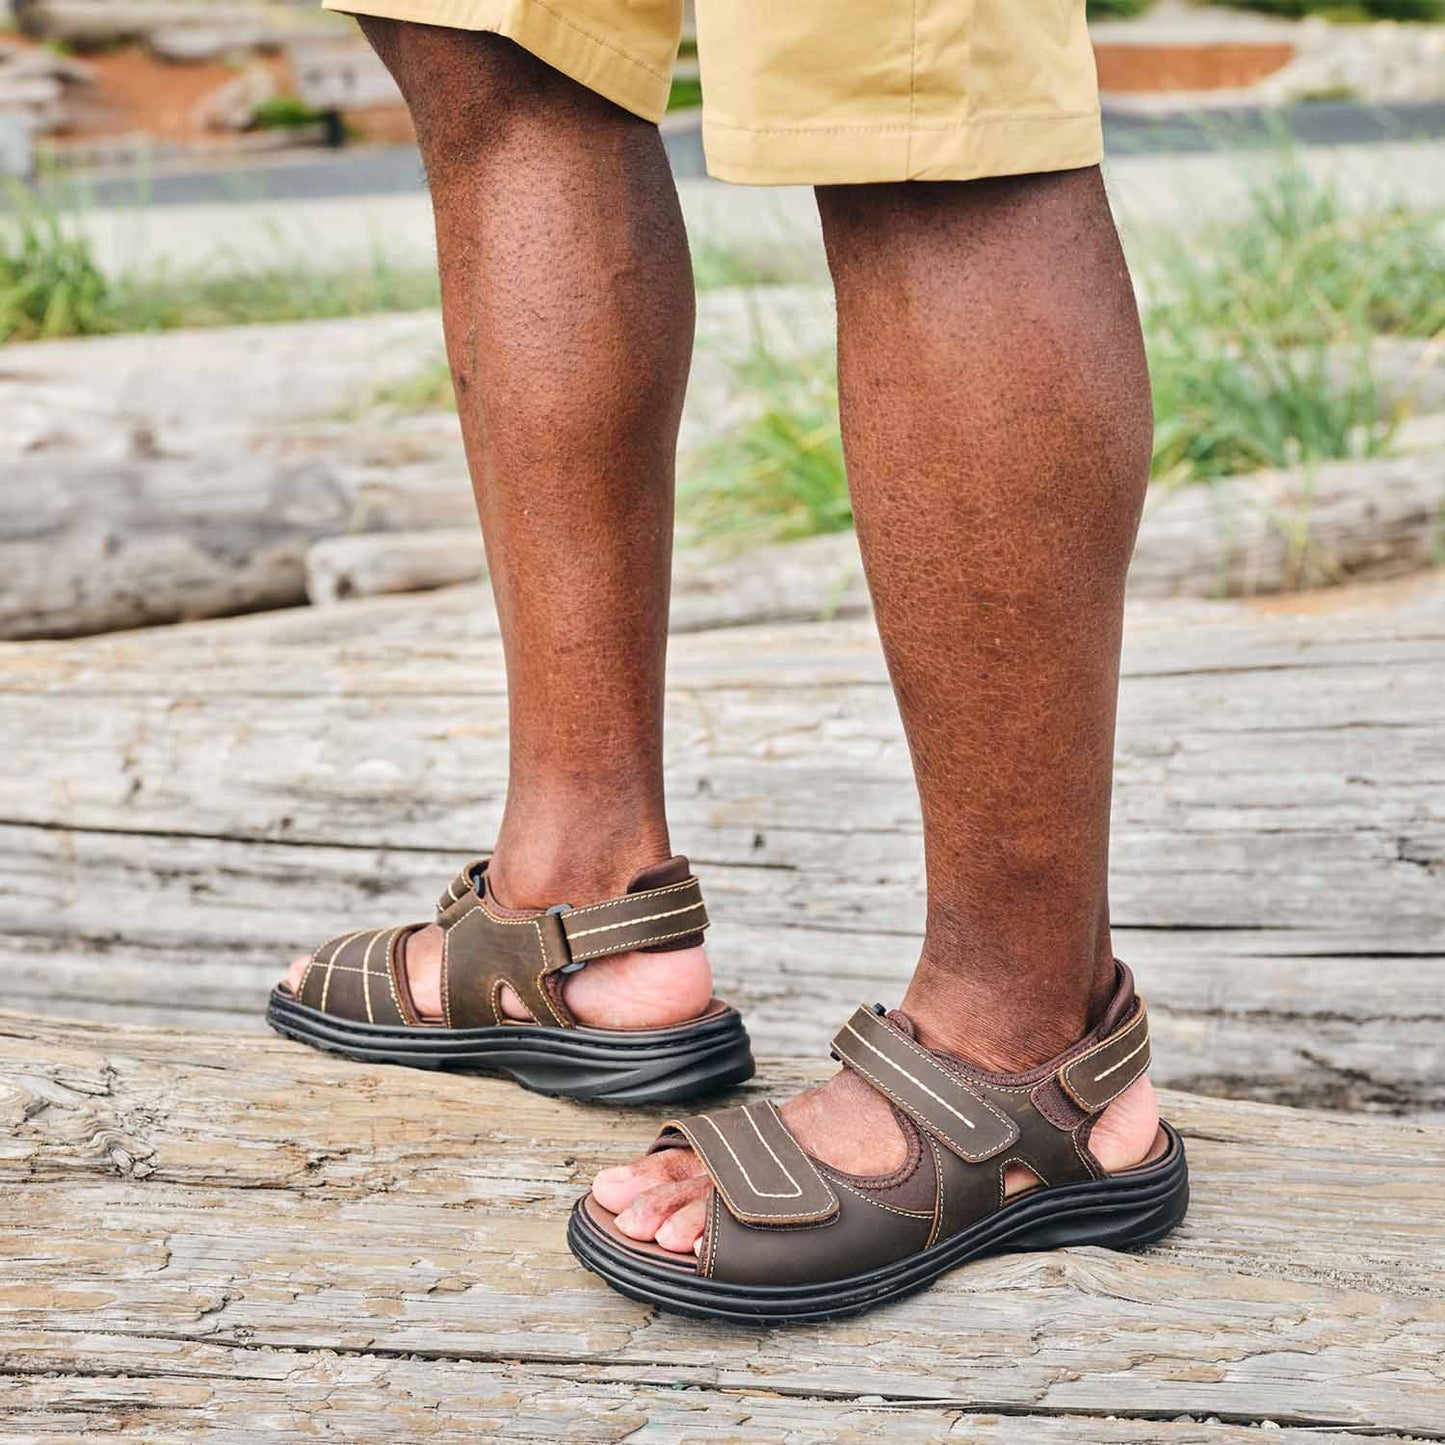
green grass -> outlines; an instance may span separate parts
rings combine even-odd
[[[370,403],[403,414],[411,414],[455,409],[455,400],[451,370],[445,358],[439,356],[412,376],[377,389],[370,399]]]
[[[314,272],[303,262],[278,261],[260,266],[145,275],[123,279],[112,286],[105,331],[150,331],[337,318],[430,308],[439,305],[439,284],[433,268],[399,266],[378,255],[368,266],[333,272]]]
[[[1336,187],[1314,181],[1297,162],[1290,159],[1249,189],[1242,218],[1186,237],[1170,235],[1155,238],[1135,261],[1154,303],[1154,319],[1176,328],[1187,326],[1238,337],[1265,335],[1283,345],[1317,340],[1350,341],[1363,332],[1431,338],[1445,328],[1445,215],[1392,209],[1352,215]]]
[[[0,231],[0,341],[38,339],[88,334],[104,329],[111,304],[111,289],[84,242],[67,231],[53,214],[33,205],[17,190],[19,198],[8,227]]]
[[[692,75],[677,75],[672,80],[667,107],[668,111],[698,108],[702,102],[702,91],[700,78]]]
[[[281,130],[294,129],[318,124],[324,121],[325,113],[312,108],[295,95],[283,94],[271,97],[259,103],[252,112],[250,119],[250,128],[256,130]]]
[[[1337,21],[1355,22],[1385,19],[1412,21],[1430,21],[1445,18],[1445,0],[1215,0],[1219,4],[1293,18],[1316,14]]]
[[[181,272],[155,271],[110,279],[102,272],[83,234],[19,191],[9,212],[0,212],[0,343],[114,333],[335,318],[433,307],[439,304],[439,285],[432,267],[400,267],[378,255],[369,265],[338,272],[316,272],[303,260],[278,257],[264,265],[237,267],[230,264]]]
[[[786,540],[847,529],[852,522],[838,426],[835,372],[831,355],[778,356],[757,335],[749,354],[736,365],[736,383],[751,408],[749,419],[697,450],[679,492],[679,510],[685,529],[703,539],[722,541]]]
[[[117,333],[324,319],[436,307],[440,300],[438,279],[432,266],[400,265],[379,254],[367,264],[337,271],[318,271],[303,257],[277,256],[241,267],[222,255],[214,265],[180,270],[151,269],[109,280],[101,270],[81,229],[15,186],[9,210],[0,207],[0,342]],[[751,248],[710,243],[703,237],[692,247],[696,285],[701,291],[730,286],[757,286],[816,278],[814,249],[801,244],[763,243]]]
[[[1136,260],[1154,302],[1143,317],[1157,415],[1152,478],[1166,485],[1208,482],[1249,471],[1387,453],[1401,416],[1384,408],[1370,348],[1378,335],[1429,338],[1445,334],[1445,218],[1394,211],[1351,217],[1337,194],[1288,161],[1252,194],[1239,218],[1184,239],[1158,236]],[[680,501],[684,523],[697,537],[728,542],[778,540],[848,527],[851,520],[837,421],[831,356],[779,357],[758,341],[736,374],[746,420],[697,450]]]
[[[1131,18],[1142,13],[1150,7],[1152,0],[1087,0],[1087,14],[1089,19],[1108,19]]]
[[[1151,322],[1146,327],[1156,419],[1152,472],[1155,483],[1178,484],[1207,481],[1272,467],[1319,463],[1327,460],[1385,454],[1399,419],[1384,415],[1366,337],[1346,357],[1319,342],[1287,348],[1262,335],[1227,341],[1198,332],[1175,332]]]

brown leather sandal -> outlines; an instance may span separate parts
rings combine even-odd
[[[806,1154],[768,1102],[677,1120],[665,1126],[653,1148],[692,1147],[715,1183],[699,1256],[685,1255],[627,1238],[591,1196],[577,1203],[569,1223],[569,1245],[582,1263],[627,1296],[687,1315],[752,1323],[801,1322],[849,1315],[921,1289],[960,1264],[986,1254],[1088,1244],[1125,1248],[1157,1241],[1184,1218],[1188,1201],[1188,1171],[1181,1140],[1172,1126],[1162,1123],[1149,1159],[1134,1168],[1108,1175],[1087,1148],[1090,1127],[1101,1111],[1147,1069],[1150,1057],[1146,1011],[1121,963],[1115,997],[1102,1022],[1086,1038],[1046,1065],[1015,1076],[985,1073],[949,1055],[922,1049],[905,1015],[861,1007],[833,1040],[833,1055],[889,1098],[910,1147],[904,1168],[882,1179],[849,1175]],[[1004,1171],[1013,1162],[1029,1167],[1040,1182],[1023,1194],[1005,1198]]]
[[[406,938],[425,924],[353,932],[331,940],[316,950],[295,993],[283,982],[271,994],[266,1019],[278,1032],[321,1049],[363,1061],[504,1073],[525,1087],[545,1094],[621,1103],[673,1102],[723,1090],[751,1078],[754,1068],[748,1036],[737,1010],[717,999],[697,1018],[676,1026],[635,1030],[594,1028],[578,1024],[562,999],[562,976],[605,956],[633,950],[669,951],[699,944],[709,920],[697,880],[681,857],[636,876],[624,896],[575,908],[564,904],[542,911],[508,910],[490,892],[486,859],[468,865],[438,901],[437,920],[444,931],[441,1022],[422,1020],[411,1001],[401,950]],[[530,1015],[530,1022],[504,1017],[499,996],[510,985]]]

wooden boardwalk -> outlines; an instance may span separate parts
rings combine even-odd
[[[505,709],[499,648],[486,596],[465,589],[68,642],[0,645],[0,955],[10,1007],[132,1022],[257,1029],[265,993],[286,957],[346,928],[426,917],[442,881],[494,836],[505,777]],[[1147,602],[1130,610],[1117,763],[1113,906],[1121,955],[1135,965],[1154,1008],[1159,1077],[1179,1087],[1279,1102],[1420,1111],[1445,1109],[1445,578],[1250,603]],[[668,763],[675,841],[695,859],[718,918],[712,949],[724,990],[746,1006],[764,1052],[817,1058],[836,1023],[862,999],[895,999],[912,965],[922,911],[920,838],[908,762],[872,624],[857,619],[694,632],[672,641]],[[458,807],[456,777],[468,779],[471,800]]]
[[[468,590],[68,642],[0,645],[0,954],[11,1012],[0,1021],[0,1439],[701,1442],[975,1441],[1003,1445],[1208,1445],[1445,1437],[1445,637],[1445,577],[1264,603],[1153,603],[1131,610],[1119,741],[1114,870],[1119,943],[1152,1002],[1158,1076],[1191,1152],[1197,1191],[1187,1226],[1139,1257],[1084,1250],[984,1262],[885,1312],[825,1328],[735,1330],[670,1319],[612,1295],[574,1265],[562,1242],[566,1210],[595,1168],[635,1151],[655,1117],[544,1101],[495,1081],[347,1065],[257,1032],[266,989],[289,953],[347,925],[423,916],[440,882],[493,835],[506,771],[500,655],[484,594]],[[723,990],[749,1010],[769,1092],[783,1094],[822,1071],[827,1031],[860,1000],[896,998],[913,960],[921,908],[920,844],[906,753],[868,620],[711,627],[704,598],[673,645],[669,773],[677,841],[694,855],[720,922],[711,943]]]
[[[1187,1226],[1143,1256],[1084,1250],[990,1260],[954,1274],[927,1294],[849,1323],[788,1329],[736,1329],[669,1318],[614,1295],[573,1263],[562,1242],[566,1210],[593,1170],[633,1150],[656,1117],[542,1100],[501,1082],[342,1064],[283,1041],[57,1023],[0,1015],[0,1247],[6,1256],[0,1283],[0,1437],[170,1440],[775,1441],[1190,1442],[1257,1442],[1262,1420],[1286,1427],[1267,1440],[1445,1439],[1445,1128],[1168,1095],[1165,1108],[1184,1132],[1198,1182]],[[770,1087],[787,1090],[815,1072],[780,1059],[763,1063]]]

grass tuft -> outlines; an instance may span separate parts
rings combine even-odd
[[[303,258],[292,262],[283,257],[262,266],[238,266],[231,262],[182,272],[159,270],[107,278],[96,260],[87,237],[58,214],[16,186],[11,207],[0,214],[0,342],[51,339],[98,334],[325,319],[437,307],[440,287],[433,267],[398,266],[379,253],[368,265],[340,271],[316,271]]]
[[[688,477],[679,488],[679,511],[685,528],[701,539],[720,542],[780,541],[847,529],[853,523],[837,420],[837,395],[834,366],[831,355],[780,356],[771,351],[756,327],[751,349],[734,372],[740,405],[748,418],[697,449]]]
[[[112,279],[105,276],[85,235],[59,213],[15,185],[10,208],[0,210],[0,342],[111,333],[286,322],[434,308],[440,304],[439,282],[433,266],[400,265],[379,252],[365,265],[339,270],[318,270],[304,257],[275,256],[264,264],[237,265],[234,258],[220,254],[213,265],[182,270],[133,271]],[[771,243],[748,247],[719,245],[703,239],[693,249],[697,289],[764,285],[817,279],[814,249],[802,243]],[[418,378],[418,391],[426,391],[427,378]]]
[[[1325,340],[1348,343],[1364,332],[1428,338],[1445,329],[1445,215],[1393,209],[1361,213],[1351,212],[1336,185],[1316,181],[1295,158],[1287,158],[1282,166],[1251,186],[1241,218],[1188,235],[1155,236],[1136,266],[1154,300],[1152,316],[1174,327],[1191,326],[1222,335],[1264,335],[1283,345]]]
[[[444,357],[439,356],[410,377],[378,388],[371,397],[371,404],[405,415],[455,409],[455,392],[450,366]]]
[[[106,329],[112,293],[85,240],[67,229],[57,215],[35,204],[21,188],[14,187],[14,206],[6,225],[0,226],[0,341],[40,339],[89,334]]]

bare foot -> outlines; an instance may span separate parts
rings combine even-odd
[[[834,1167],[858,1175],[882,1176],[900,1168],[908,1151],[888,1101],[854,1073],[844,1070],[823,1084],[792,1099],[780,1109],[789,1130],[809,1153]],[[712,1185],[692,1151],[678,1148],[647,1155],[630,1164],[604,1169],[593,1180],[592,1194],[604,1208],[616,1214],[618,1229],[633,1239],[653,1242],[680,1253],[699,1249]],[[1090,1134],[1089,1147],[1108,1172],[1116,1172],[1144,1161],[1155,1141],[1158,1127],[1157,1102],[1151,1082],[1143,1075],[1100,1115]],[[1025,1191],[1037,1181],[1030,1170],[1013,1164],[1005,1173],[1005,1188],[1010,1195]]]
[[[602,1028],[638,1028],[661,1027],[694,1019],[705,1010],[712,996],[712,978],[705,949],[701,946],[668,952],[631,952],[598,959],[563,980],[563,999],[579,1023]],[[405,941],[403,964],[414,1005],[424,1020],[442,1021],[441,982],[442,930],[436,925],[427,925]],[[530,1016],[510,987],[502,990],[502,1008],[508,1017],[524,1021]],[[301,980],[310,958],[293,959],[286,979],[293,993],[299,992]]]

